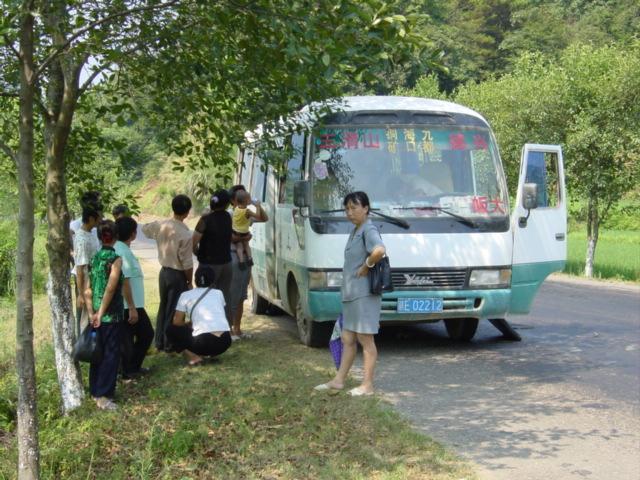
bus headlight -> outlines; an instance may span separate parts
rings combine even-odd
[[[327,287],[336,287],[338,288],[342,286],[343,276],[342,272],[340,271],[330,271],[332,272],[327,272]]]
[[[511,277],[511,269],[480,269],[476,270],[472,270],[469,281],[469,287],[507,287],[510,285]]]
[[[330,288],[337,288],[341,287],[342,283],[342,271],[309,271],[309,289],[314,290]]]

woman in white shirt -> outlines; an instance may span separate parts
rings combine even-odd
[[[205,356],[213,357],[219,355],[227,350],[231,344],[231,336],[229,332],[229,325],[224,311],[225,303],[224,297],[221,291],[215,288],[215,276],[210,269],[199,269],[195,278],[196,288],[183,292],[179,298],[171,326],[167,327],[166,334],[173,345],[173,350],[183,352],[190,366],[196,365],[202,362]],[[187,315],[190,321],[187,323]]]

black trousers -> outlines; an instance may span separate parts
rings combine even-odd
[[[128,323],[129,310],[125,309],[124,314],[125,321],[123,325],[122,340],[122,370],[124,375],[129,375],[138,372],[142,366],[145,357],[154,337],[154,330],[145,308],[137,308],[138,316],[138,322],[132,325]]]
[[[191,327],[170,325],[167,330],[167,335],[172,343],[175,351],[180,352],[184,350],[188,350],[200,356],[206,356],[213,357],[225,352],[230,346],[232,342],[231,337],[229,332],[225,332],[219,337],[210,333],[204,333],[193,337]]]
[[[101,363],[90,364],[89,376],[90,392],[93,397],[105,397],[112,398],[115,392],[117,376],[120,359],[121,334],[123,325],[122,321],[117,323],[102,323],[98,330],[98,338],[103,350],[103,357]]]
[[[171,351],[171,346],[166,337],[166,329],[171,324],[179,297],[187,288],[186,278],[183,271],[166,267],[162,267],[159,274],[159,288],[160,302],[156,321],[155,338],[155,345],[158,350]]]

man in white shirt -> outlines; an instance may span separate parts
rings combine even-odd
[[[82,225],[76,232],[73,238],[73,244],[76,279],[76,291],[81,293],[85,291],[88,285],[88,267],[93,257],[100,247],[97,237],[92,234],[92,229],[95,229],[101,220],[102,216],[101,206],[97,204],[91,205],[88,204],[83,206],[82,213]],[[79,334],[84,326],[88,323],[88,314],[84,302],[84,295],[78,293],[76,315],[77,333]]]

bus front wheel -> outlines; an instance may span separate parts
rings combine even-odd
[[[302,304],[302,299],[295,288],[295,317],[298,329],[299,337],[302,343],[311,347],[323,347],[327,346],[333,327],[332,322],[316,322],[306,316]]]
[[[478,319],[472,318],[465,318],[461,319],[445,319],[444,321],[447,332],[450,339],[455,341],[466,342],[470,341],[475,335],[478,325]]]

